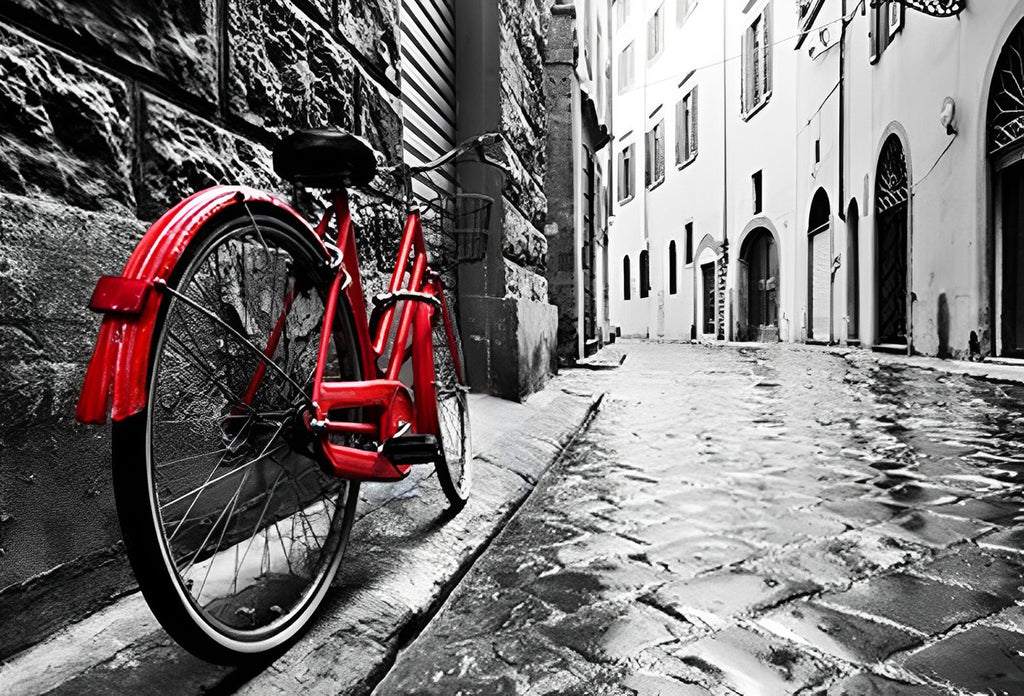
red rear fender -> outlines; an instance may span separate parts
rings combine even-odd
[[[160,292],[141,293],[131,312],[115,311],[116,301],[99,302],[97,308],[105,311],[95,349],[87,370],[76,412],[77,419],[84,423],[104,423],[108,412],[114,420],[123,420],[145,408],[150,347],[161,300]],[[265,210],[270,210],[309,231],[310,235],[319,240],[312,228],[286,203],[268,194],[244,187],[217,186],[197,193],[180,202],[151,226],[131,255],[122,273],[123,278],[144,282],[151,287],[154,280],[167,280],[187,245],[202,226],[214,216],[236,205],[247,203],[259,204]],[[137,283],[124,283],[123,287],[137,286]]]

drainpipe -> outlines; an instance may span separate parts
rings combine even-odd
[[[839,209],[838,214],[841,221],[846,222],[847,215],[846,210],[846,174],[845,170],[846,152],[846,116],[845,111],[846,97],[845,93],[846,81],[846,41],[848,20],[847,15],[848,9],[846,0],[842,0],[841,9],[841,23],[839,69],[839,142],[838,165],[839,169],[838,186]]]
[[[727,244],[728,236],[728,127],[729,120],[727,116],[728,105],[727,94],[727,53],[728,49],[727,40],[727,2],[722,2],[722,55],[723,117],[722,121],[723,131],[723,149],[722,224],[722,241]],[[726,305],[723,315],[726,324],[732,324],[732,314],[730,305]],[[722,334],[729,340],[733,339],[731,326],[722,327]],[[725,270],[726,283],[728,284],[728,266]],[[722,302],[725,303],[725,293],[723,292]],[[740,65],[740,70],[744,69]]]

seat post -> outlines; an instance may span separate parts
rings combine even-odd
[[[338,234],[336,243],[339,249],[345,250],[348,242],[347,235],[351,233],[351,214],[349,204],[349,198],[347,189],[340,187],[332,190],[331,196],[334,208],[337,218]]]

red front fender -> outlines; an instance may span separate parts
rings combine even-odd
[[[147,395],[146,391],[150,346],[161,299],[160,293],[149,292],[143,296],[141,311],[131,316],[116,312],[108,312],[103,319],[95,348],[86,373],[75,416],[80,422],[100,424],[105,422],[108,410],[114,420],[122,420],[142,410],[146,406]],[[234,205],[240,205],[244,202],[271,205],[316,236],[314,230],[286,203],[268,194],[244,187],[217,186],[199,192],[180,202],[151,226],[131,255],[122,273],[122,277],[142,281],[151,286],[154,280],[167,280],[187,245],[201,227],[215,215]]]

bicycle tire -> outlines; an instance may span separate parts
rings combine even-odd
[[[128,556],[146,601],[167,632],[191,653],[214,663],[238,663],[282,649],[302,630],[324,598],[340,566],[358,499],[358,484],[324,474],[319,448],[302,426],[300,405],[308,398],[330,278],[324,253],[308,230],[256,206],[238,206],[206,222],[186,248],[171,277],[156,321],[149,364],[147,405],[143,411],[113,425],[112,438],[115,500]],[[352,317],[345,302],[339,302],[327,374],[339,379],[361,379],[361,362]],[[282,323],[281,341],[271,357],[294,383],[269,368],[250,402],[239,411],[241,398],[261,360],[254,350],[176,293],[206,308],[263,350],[276,320]]]
[[[439,430],[440,458],[434,463],[439,482],[451,506],[458,511],[467,503],[472,481],[472,458],[471,435],[467,394],[468,390],[465,374],[465,362],[462,355],[461,343],[455,319],[442,309],[435,312],[432,325],[433,360],[435,377],[434,392],[436,400]],[[457,355],[460,369],[456,369],[454,355]]]

